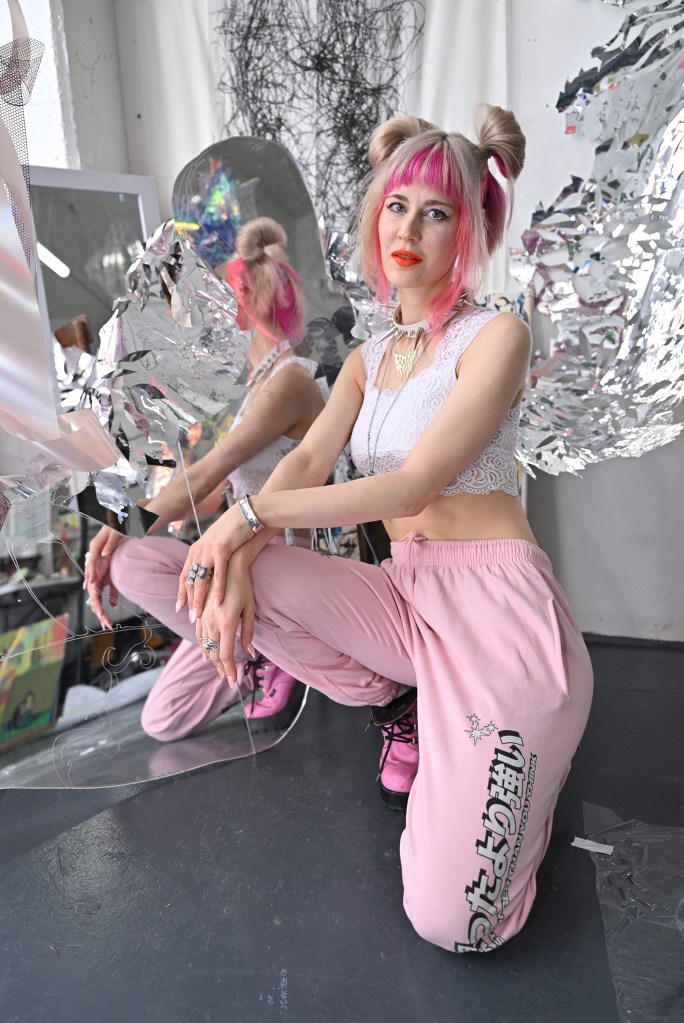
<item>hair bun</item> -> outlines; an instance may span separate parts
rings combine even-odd
[[[382,163],[406,140],[430,130],[436,129],[435,125],[421,118],[411,115],[392,118],[375,129],[371,137],[369,145],[369,159],[371,167],[375,168]]]
[[[254,263],[261,259],[268,245],[284,245],[287,240],[286,232],[278,222],[268,217],[260,217],[252,220],[243,225],[238,232],[236,242],[236,253],[247,263]]]
[[[517,179],[524,165],[526,140],[518,122],[513,113],[500,107],[485,104],[480,109],[477,134],[479,146],[485,158],[494,157],[506,178]]]

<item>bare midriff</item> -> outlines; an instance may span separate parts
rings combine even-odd
[[[384,524],[391,540],[399,540],[413,532],[428,539],[449,540],[520,539],[536,543],[519,498],[500,491],[482,495],[467,493],[450,496],[439,495],[417,516],[384,520]]]

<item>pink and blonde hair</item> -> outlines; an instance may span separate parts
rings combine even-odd
[[[305,335],[307,310],[299,276],[287,261],[281,246],[287,242],[285,231],[274,219],[261,217],[248,222],[239,230],[236,241],[236,256],[227,263],[225,269],[226,280],[234,291],[239,305],[258,328],[275,342],[281,340],[273,335],[274,326],[278,327],[291,342],[298,344]]]
[[[442,197],[455,204],[458,223],[454,269],[447,287],[429,304],[428,317],[431,327],[440,326],[464,296],[470,298],[480,289],[489,255],[501,244],[507,224],[507,211],[512,209],[513,183],[524,166],[525,138],[514,115],[500,107],[483,105],[478,123],[477,144],[458,133],[446,133],[428,121],[412,116],[396,117],[379,126],[372,135],[369,147],[370,172],[356,218],[359,251],[362,273],[381,304],[388,306],[390,298],[390,285],[382,269],[378,229],[378,220],[387,195],[408,184],[422,184],[434,189]],[[491,158],[508,186],[504,189],[490,169]]]

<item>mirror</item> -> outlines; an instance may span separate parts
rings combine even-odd
[[[133,537],[145,531],[133,501],[156,494],[172,473],[206,451],[227,431],[244,395],[249,341],[235,329],[235,298],[184,241],[158,230],[130,274],[128,302],[102,328],[98,358],[85,355],[76,341],[68,364],[74,370],[62,393],[70,407],[89,402],[111,426],[126,457],[113,472],[95,474],[93,487],[84,478],[56,484],[46,477],[43,488],[8,480],[9,509],[0,538],[0,787],[91,787],[134,783],[249,755],[277,743],[294,723],[305,702],[305,689],[298,690],[285,718],[268,731],[246,720],[241,700],[191,734],[170,742],[159,742],[143,732],[140,713],[149,691],[179,648],[179,638],[130,600],[122,598],[117,609],[106,607],[116,627],[102,632],[81,590],[85,550],[110,510],[128,502],[126,524]],[[333,379],[346,354],[354,315],[343,293],[327,277],[316,215],[296,164],[282,146],[260,139],[234,138],[209,148],[180,173],[174,189],[174,208],[196,214],[193,203],[216,162],[229,167],[242,199],[242,220],[268,215],[283,225],[288,236],[287,257],[302,279],[309,311],[305,344],[296,351],[317,364],[314,373],[324,383]],[[72,278],[82,291],[66,292],[65,280],[56,276],[46,291],[51,326],[65,315],[95,317],[104,306],[110,264],[84,251],[84,265]],[[65,263],[75,260],[76,244],[57,244],[74,219],[69,195],[35,203],[36,231]],[[76,222],[106,225],[116,212],[132,208],[116,196],[94,201]],[[221,384],[214,358],[230,362]],[[106,395],[117,395],[116,419],[105,402]],[[344,546],[345,538],[329,535],[328,546]]]

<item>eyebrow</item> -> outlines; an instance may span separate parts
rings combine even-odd
[[[441,199],[435,198],[433,199],[424,200],[423,206],[438,205],[447,206],[454,209],[454,204],[448,201]],[[397,193],[390,193],[389,197],[398,199],[402,201],[409,202],[408,197]]]

